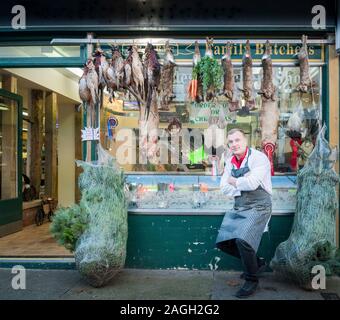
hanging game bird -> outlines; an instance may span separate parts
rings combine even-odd
[[[80,79],[79,80],[79,96],[82,102],[82,104],[85,110],[86,110],[88,104],[90,103],[91,99],[91,93],[87,85],[87,80],[88,68],[85,63],[83,73]]]

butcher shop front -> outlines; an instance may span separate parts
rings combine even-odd
[[[269,260],[274,256],[275,250],[290,234],[296,208],[297,172],[303,168],[316,143],[317,135],[323,124],[327,125],[326,138],[333,147],[339,145],[339,59],[336,53],[334,30],[316,31],[311,28],[272,30],[269,26],[257,31],[218,27],[200,28],[195,25],[173,28],[162,32],[140,27],[127,31],[121,26],[111,30],[91,28],[65,32],[49,31],[43,34],[18,37],[10,36],[0,44],[0,263],[5,264],[18,259],[28,259],[28,263],[41,262],[74,267],[73,253],[56,243],[50,232],[50,225],[57,208],[70,207],[80,202],[79,176],[82,170],[77,159],[89,163],[112,157],[125,174],[124,192],[128,200],[128,231],[126,267],[164,269],[241,269],[238,259],[225,255],[215,247],[215,240],[225,212],[233,207],[233,198],[222,194],[219,185],[225,162],[230,155],[226,141],[226,133],[235,127],[244,131],[251,147],[265,153],[271,162],[273,193],[273,212],[259,249],[259,254]],[[336,232],[337,246],[339,239],[339,221],[337,213]],[[93,188],[103,187],[93,184]]]

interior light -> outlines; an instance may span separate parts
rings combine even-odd
[[[0,110],[4,111],[8,111],[9,109],[9,108],[6,104],[2,103],[0,103]]]
[[[74,74],[80,78],[81,77],[83,73],[82,69],[78,68],[66,68],[66,69]]]

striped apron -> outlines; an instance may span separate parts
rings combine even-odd
[[[266,225],[270,218],[272,209],[271,195],[264,190],[260,185],[255,191],[241,191],[241,196],[236,196],[233,210],[226,212],[217,236],[216,244],[220,244],[223,243],[224,250],[233,255],[236,256],[234,239],[238,238],[244,240],[257,252]],[[239,177],[244,175],[236,175]],[[232,176],[234,175],[232,171]]]

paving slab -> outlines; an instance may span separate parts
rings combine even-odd
[[[227,271],[171,270],[123,269],[104,288],[93,288],[81,277],[77,270],[48,270],[26,269],[26,290],[14,290],[11,285],[13,279],[16,275],[11,273],[11,269],[0,269],[0,300],[26,299],[49,300],[147,300],[238,300],[234,295],[244,281],[239,278],[241,272]],[[254,300],[325,300],[321,293],[328,293],[340,295],[340,277],[327,277],[326,290],[317,290],[309,291],[302,289],[291,283],[277,279],[273,273],[265,273],[261,276],[258,292],[247,299]]]

